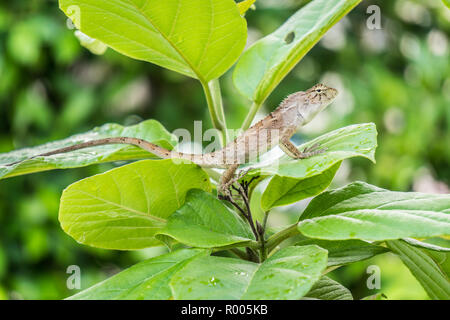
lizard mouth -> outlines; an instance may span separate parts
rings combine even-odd
[[[336,89],[329,87],[325,92],[326,97],[330,100],[333,100],[338,94],[338,93],[337,89]]]

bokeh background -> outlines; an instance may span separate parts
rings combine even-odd
[[[307,88],[320,81],[337,87],[341,93],[337,101],[294,138],[298,142],[352,123],[375,122],[379,132],[376,166],[363,158],[344,162],[333,183],[334,188],[355,180],[361,180],[392,190],[449,193],[450,177],[450,134],[448,128],[450,120],[450,61],[449,57],[450,11],[438,0],[417,1],[398,0],[394,1],[364,1],[324,37],[286,78],[268,99],[262,113],[270,112],[287,94]],[[93,55],[81,46],[55,0],[15,0],[0,2],[0,152],[36,145],[85,131],[107,122],[129,125],[150,118],[157,119],[170,131],[180,128],[193,129],[193,120],[204,120],[204,130],[211,126],[200,84],[196,81],[147,63],[136,61],[109,50],[102,56]],[[118,164],[104,164],[80,169],[48,172],[13,178],[0,181],[0,299],[61,299],[77,292],[66,287],[68,265],[80,265],[83,289],[141,260],[162,252],[164,248],[125,252],[101,250],[78,244],[61,230],[57,220],[59,197],[66,186],[82,178],[108,170]],[[390,299],[427,299],[426,293],[394,254],[385,254],[332,272],[332,276],[353,290],[356,299],[382,291]],[[302,1],[288,0],[257,0],[257,11],[248,11],[249,43],[273,31],[302,5]],[[230,71],[221,80],[228,123],[231,128],[239,128],[250,104],[233,88]],[[269,221],[274,225],[282,225],[297,217],[304,202],[275,211]],[[381,290],[368,290],[366,267],[374,264],[380,266],[382,279]],[[369,30],[366,25],[368,5],[380,5],[382,30]]]

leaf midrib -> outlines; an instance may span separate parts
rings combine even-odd
[[[102,201],[113,206],[126,210],[144,217],[148,219],[154,220],[160,222],[165,223],[168,221],[167,220],[156,216],[144,213],[132,208],[127,207],[121,204],[113,202],[98,196],[96,196],[80,189],[76,190],[76,191],[92,198],[97,200]]]
[[[132,2],[131,3],[133,6],[153,27],[168,43],[180,56],[196,75],[201,83],[206,83],[205,79],[203,77],[198,71],[192,64],[171,40],[157,27],[145,13]],[[147,0],[143,7],[146,7],[148,4],[148,0]],[[175,20],[173,23],[175,24]]]

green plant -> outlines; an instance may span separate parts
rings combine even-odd
[[[375,124],[368,123],[350,126],[331,132],[301,146],[308,147],[318,142],[329,149],[325,154],[301,161],[273,157],[252,166],[246,178],[240,181],[249,193],[264,179],[271,179],[260,200],[266,215],[257,219],[247,207],[241,212],[214,196],[218,173],[187,163],[177,163],[171,160],[145,160],[126,165],[72,184],[62,194],[59,216],[62,228],[78,242],[100,248],[130,250],[166,244],[172,252],[140,263],[105,281],[74,296],[83,299],[143,298],[152,299],[200,299],[204,298],[267,299],[330,298],[330,292],[340,292],[333,299],[352,298],[349,290],[323,275],[334,268],[392,250],[402,258],[432,298],[448,299],[450,295],[448,249],[411,239],[446,235],[450,233],[449,196],[394,192],[357,182],[339,189],[323,192],[330,184],[342,160],[352,157],[363,157],[373,161],[377,145]],[[246,38],[245,11],[253,1],[245,1],[237,5],[232,0],[213,0],[208,3],[198,0],[148,1],[126,0],[60,0],[60,6],[80,30],[94,40],[81,43],[96,46],[106,45],[130,57],[150,62],[199,80],[204,90],[212,124],[220,133],[222,145],[229,141],[218,78],[238,60],[233,76],[235,85],[253,103],[241,128],[248,128],[260,106],[286,75],[331,26],[360,2],[314,0],[300,10],[275,32],[257,42],[242,54]],[[12,166],[0,166],[0,176],[4,178],[51,169],[79,167],[109,161],[142,159],[152,156],[136,147],[113,145],[24,161]],[[156,120],[148,120],[134,126],[105,125],[87,133],[38,147],[0,155],[0,163],[5,164],[26,159],[33,155],[90,139],[114,136],[138,137],[171,149],[178,141]],[[298,223],[276,232],[267,227],[267,219],[272,208],[293,203],[316,195],[300,217]],[[290,245],[281,247],[289,238]]]

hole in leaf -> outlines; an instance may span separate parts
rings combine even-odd
[[[291,32],[287,34],[284,40],[287,43],[285,44],[289,44],[292,43],[295,38],[295,33],[293,32]]]

